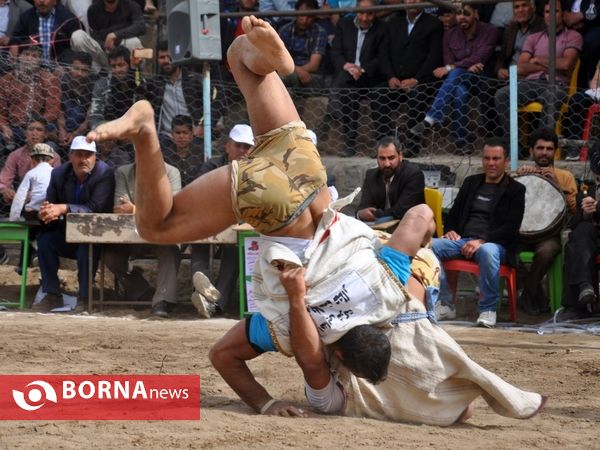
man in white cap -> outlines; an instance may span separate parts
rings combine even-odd
[[[195,290],[191,298],[201,317],[209,317],[221,311],[231,315],[239,315],[239,307],[237,281],[238,275],[237,250],[235,245],[220,245],[221,259],[221,268],[214,288],[208,278],[210,272],[209,261],[210,246],[199,244],[192,246],[191,265]],[[228,165],[232,162],[246,157],[254,145],[254,138],[251,126],[244,124],[237,124],[231,130],[222,155],[212,158],[203,164],[200,169],[199,176],[203,175],[217,168]]]
[[[45,294],[40,301],[32,306],[33,311],[48,311],[63,304],[58,273],[60,256],[77,260],[79,290],[78,296],[81,301],[88,298],[88,275],[89,265],[87,244],[71,244],[66,242],[65,217],[67,213],[107,213],[112,212],[115,183],[114,172],[106,163],[96,160],[96,145],[86,141],[85,136],[77,136],[72,141],[68,161],[53,170],[47,192],[46,201],[42,203],[38,217],[46,225],[38,237],[38,254],[41,277],[41,289]],[[97,256],[94,260],[94,274],[98,261]],[[93,253],[99,256],[99,251]]]

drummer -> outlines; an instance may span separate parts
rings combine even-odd
[[[442,238],[433,240],[433,251],[440,260],[462,258],[477,261],[480,271],[479,284],[481,295],[477,326],[492,327],[496,325],[496,309],[500,299],[499,290],[499,281],[500,265],[516,261],[516,245],[518,233],[523,217],[525,201],[525,186],[512,179],[506,172],[509,162],[509,149],[507,143],[502,140],[494,138],[484,141],[482,163],[484,173],[470,176],[465,179],[459,191],[447,218],[444,223],[445,233]],[[440,297],[440,301],[436,306],[436,317],[440,320],[457,318],[453,298],[442,270]]]
[[[524,288],[517,304],[527,313],[536,316],[549,311],[549,305],[548,298],[541,285],[542,280],[550,268],[555,259],[561,251],[560,228],[556,233],[550,237],[546,235],[537,240],[528,239],[527,243],[519,242],[519,251],[534,251],[534,259],[528,271],[522,264],[519,268],[519,281],[524,280]],[[534,164],[524,164],[517,171],[517,175],[534,174],[540,175],[559,188],[564,194],[567,202],[568,210],[572,215],[576,213],[576,196],[577,188],[575,178],[570,171],[554,167],[554,158],[558,145],[558,138],[553,129],[547,128],[540,128],[531,133],[529,140],[529,151]]]

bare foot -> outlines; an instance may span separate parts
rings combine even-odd
[[[474,415],[475,407],[475,406],[474,402],[471,402],[467,408],[462,412],[461,416],[457,419],[455,423],[461,423],[465,422],[469,419]]]
[[[245,16],[242,20],[242,27],[248,39],[262,54],[280,75],[287,75],[293,72],[295,68],[294,62],[283,42],[277,33],[269,23],[254,16]]]
[[[149,102],[144,100],[136,102],[121,118],[100,125],[95,129],[91,131],[87,134],[88,143],[94,141],[99,142],[116,139],[127,139],[131,140],[145,130],[150,131],[154,126],[154,112],[152,107]]]

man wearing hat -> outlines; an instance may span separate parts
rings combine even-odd
[[[42,276],[41,289],[45,294],[40,301],[32,306],[33,311],[48,311],[63,304],[58,273],[60,256],[77,260],[79,292],[78,297],[81,301],[88,298],[88,272],[89,268],[87,244],[72,244],[66,242],[65,221],[66,213],[107,213],[112,211],[115,183],[114,172],[106,163],[96,160],[96,145],[86,141],[85,136],[77,136],[72,140],[68,161],[52,171],[46,199],[40,207],[39,219],[46,225],[38,236],[38,254],[41,276]],[[94,274],[97,267],[98,259],[94,259]],[[94,252],[96,257],[99,252]]]
[[[216,289],[211,284],[207,277],[210,273],[209,260],[210,247],[202,244],[192,245],[191,266],[194,281],[195,291],[192,295],[192,301],[202,317],[209,317],[218,310],[234,315],[239,315],[239,307],[237,283],[238,273],[237,250],[235,245],[220,245],[221,259],[221,268],[216,283]],[[200,169],[199,176],[237,160],[247,157],[254,144],[254,138],[251,126],[244,124],[237,124],[231,130],[222,155],[212,158],[203,164]],[[205,300],[214,302],[221,299],[217,305],[209,303]]]

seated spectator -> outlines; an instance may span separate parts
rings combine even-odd
[[[67,72],[62,76],[61,83],[61,107],[58,121],[59,145],[68,148],[75,136],[85,134],[89,128],[89,116],[92,99],[92,92],[96,77],[90,73],[92,60],[89,54],[82,52],[74,52],[70,60]]]
[[[385,40],[385,24],[374,17],[376,13],[366,13],[362,12],[353,17],[347,17],[338,22],[332,46],[331,53],[335,74],[332,86],[333,90],[327,110],[326,116],[321,123],[318,132],[323,140],[330,127],[330,123],[335,117],[342,125],[342,134],[345,138],[346,152],[340,156],[351,156],[355,155],[355,149],[358,126],[358,117],[360,105],[358,93],[353,90],[357,88],[369,88],[382,84],[383,80],[380,71],[379,51]],[[360,0],[357,4],[361,7],[371,7],[375,5],[375,0]]]
[[[239,303],[237,283],[239,269],[237,246],[228,244],[219,246],[221,262],[220,271],[215,283],[216,289],[207,278],[210,274],[210,245],[192,244],[191,267],[194,283],[196,290],[192,295],[192,302],[198,310],[200,316],[207,318],[217,313],[222,312],[234,316],[239,316]],[[237,124],[231,130],[222,155],[208,160],[201,168],[199,176],[247,156],[254,145],[254,139],[251,127],[244,124]]]
[[[115,181],[113,170],[104,163],[96,160],[96,143],[87,143],[85,136],[76,136],[72,142],[68,161],[52,171],[46,199],[40,207],[39,218],[46,225],[38,235],[38,255],[41,278],[41,291],[43,295],[39,302],[32,305],[33,311],[49,311],[63,304],[58,273],[60,256],[77,260],[78,294],[78,302],[86,302],[88,298],[89,264],[89,244],[74,244],[66,242],[66,222],[65,217],[67,213],[107,213],[112,211]],[[92,274],[95,274],[99,258],[99,251],[94,251]]]
[[[18,47],[38,42],[42,49],[42,58],[45,63],[52,63],[56,61],[62,61],[63,56],[70,50],[70,40],[75,31],[81,29],[81,23],[72,13],[56,0],[34,0],[34,7],[22,13],[10,39],[11,51],[16,56]]]
[[[401,143],[394,138],[384,138],[377,142],[377,168],[367,170],[361,193],[361,197],[356,215],[358,219],[365,221],[375,221],[384,217],[401,220],[408,209],[418,204],[425,203],[424,192],[425,185],[423,172],[417,166],[403,158]]]
[[[585,85],[592,80],[595,70],[595,62],[600,59],[600,17],[599,10],[600,6],[598,0],[566,0],[563,15],[563,19],[566,27],[577,31],[582,34],[583,39],[583,43],[581,55],[581,63],[579,80],[583,80],[579,85]]]
[[[542,118],[542,125],[553,129],[563,103],[567,97],[567,90],[570,80],[570,76],[582,47],[582,36],[577,32],[564,27],[562,10],[560,1],[556,1],[556,82],[554,86],[550,86],[548,79],[548,65],[549,61],[548,50],[549,37],[547,31],[543,31],[529,35],[524,42],[518,61],[517,70],[520,79],[518,83],[518,107],[532,102],[539,102],[543,105]],[[495,97],[496,109],[503,129],[504,135],[508,135],[509,116],[509,85],[498,90]],[[547,2],[544,8],[544,19],[547,26],[550,20],[550,6]]]
[[[323,87],[324,82],[322,76],[318,74],[324,56],[326,51],[327,39],[326,31],[322,27],[315,23],[315,16],[297,16],[293,22],[284,25],[277,31],[293,59],[296,67],[293,73],[281,78],[287,87]],[[318,4],[316,0],[297,0],[294,8],[298,11],[318,9]]]
[[[30,155],[30,153],[36,145],[45,141],[47,137],[47,123],[43,117],[34,115],[30,120],[25,131],[25,145],[11,152],[8,156],[0,172],[0,191],[2,198],[0,202],[3,215],[7,214],[9,210],[15,194],[15,190],[18,185],[24,178],[26,173],[34,167]],[[54,157],[50,163],[53,167],[57,167],[62,163],[59,155],[54,152]]]
[[[589,108],[595,103],[600,102],[600,60],[598,60],[595,72],[589,84],[589,89],[576,92],[570,100],[567,112],[563,118],[563,126],[562,130],[564,138],[576,140],[583,139],[583,132],[586,115]],[[580,149],[577,147],[568,147],[565,159],[571,161],[580,159]]]
[[[46,194],[53,168],[49,163],[55,158],[55,154],[53,150],[48,144],[42,143],[37,143],[33,147],[29,152],[31,160],[32,169],[27,172],[20,183],[12,203],[9,218],[12,221],[28,220],[29,221],[37,221],[40,207],[43,202],[46,198]],[[36,237],[39,230],[39,226],[29,226],[29,239],[30,245],[28,266],[32,260],[35,254],[32,244]],[[16,269],[21,275],[24,247],[22,245],[20,259]]]
[[[326,4],[328,9],[350,8],[354,8],[361,2],[357,2],[357,0],[327,0]],[[339,23],[340,18],[340,14],[332,14],[328,17],[330,17],[331,24],[335,26]],[[356,13],[346,13],[342,14],[342,18],[349,18],[352,20],[356,15]],[[375,2],[374,4],[369,6],[375,6]],[[376,14],[374,13],[368,13],[371,14]]]
[[[111,52],[116,47],[120,45],[127,47],[130,51],[134,49],[143,47],[140,39],[145,34],[146,28],[140,4],[133,0],[94,0],[86,13],[90,31],[90,35],[83,30],[76,31],[73,35],[71,45],[74,50],[90,53],[95,63],[100,67],[108,67],[109,63],[106,54]]]
[[[0,74],[5,73],[9,64],[7,46],[8,46],[14,30],[19,20],[21,15],[33,6],[25,0],[0,0],[0,17],[4,18],[0,22],[0,62],[2,63],[2,67],[0,67]]]
[[[147,99],[152,104],[155,114],[161,146],[168,146],[171,142],[172,121],[175,116],[180,115],[192,116],[194,137],[203,138],[203,83],[201,75],[184,67],[172,64],[167,41],[161,41],[157,47],[157,54],[159,69],[159,75],[150,78],[147,82],[147,86],[145,90]],[[220,105],[219,92],[213,91],[211,103],[211,116],[213,125],[218,122],[222,113]]]
[[[19,47],[20,52],[15,69],[0,78],[0,128],[4,145],[15,148],[23,145],[25,141],[24,136],[24,131],[27,124],[29,115],[35,112],[43,117],[51,129],[56,129],[56,124],[59,116],[61,92],[59,80],[49,71],[41,68],[40,62],[41,48],[37,46]]]
[[[572,230],[564,247],[564,269],[562,305],[566,310],[557,317],[560,321],[584,318],[591,315],[591,307],[598,304],[597,285],[597,268],[595,260],[600,251],[600,229],[598,225],[600,221],[600,205],[599,201],[600,189],[596,186],[595,197],[586,193],[579,197],[577,203],[577,213],[569,225]],[[600,141],[596,141],[590,152],[590,167],[596,175],[600,175]]]
[[[166,162],[177,168],[181,175],[182,185],[185,186],[192,182],[198,175],[201,167],[204,162],[203,147],[194,143],[193,128],[192,120],[190,116],[178,115],[173,118],[171,123],[172,127],[172,145],[166,148],[163,153]]]
[[[138,85],[135,78],[133,69],[130,68],[130,52],[125,46],[117,46],[109,53],[108,58],[111,70],[109,75],[100,79],[94,84],[90,114],[90,128],[95,128],[102,122],[113,120],[122,116],[137,99],[140,95]]]
[[[259,0],[259,12],[270,11],[292,11],[297,8],[295,8],[296,0]],[[279,28],[284,24],[290,21],[290,17],[282,16],[277,16],[272,18],[273,23],[275,28]]]
[[[528,271],[525,267],[520,267],[525,283],[517,304],[526,312],[531,315],[538,315],[549,311],[549,302],[541,284],[543,278],[547,274],[555,259],[562,252],[560,228],[554,236],[546,236],[533,242],[520,242],[519,251],[534,251],[534,259]],[[517,175],[530,174],[538,174],[554,184],[565,196],[569,211],[573,215],[576,211],[576,202],[577,186],[573,174],[567,170],[554,167],[554,158],[558,145],[558,137],[551,128],[541,128],[533,131],[529,138],[529,151],[534,163],[522,165],[517,171]]]
[[[470,122],[469,98],[471,93],[476,89],[482,80],[481,75],[484,71],[485,65],[492,56],[497,42],[497,31],[493,26],[479,21],[477,11],[470,5],[463,4],[461,9],[457,14],[458,26],[450,29],[444,33],[443,46],[443,61],[445,65],[437,68],[432,72],[437,79],[444,79],[443,83],[436,95],[432,106],[427,112],[424,120],[409,130],[414,145],[418,145],[425,134],[431,132],[434,125],[440,124],[449,119],[455,146],[458,153],[473,153],[472,145],[474,138],[469,128]]]
[[[372,110],[378,138],[397,135],[396,125],[393,121],[394,112],[399,109],[401,102],[406,102],[409,110],[407,125],[410,130],[424,119],[425,104],[429,104],[435,93],[436,86],[431,83],[435,81],[434,70],[442,64],[442,26],[436,18],[424,12],[422,8],[409,8],[404,15],[396,15],[387,24],[387,41],[381,46],[379,59],[381,70],[390,90],[386,98],[373,104]],[[415,156],[421,149],[410,139],[407,143],[407,156]],[[418,3],[418,0],[407,0],[408,4]]]
[[[177,303],[177,274],[179,269],[181,257],[179,247],[174,245],[129,244],[131,245],[108,245],[105,249],[105,264],[113,273],[125,290],[126,300],[136,300],[144,298],[151,290],[149,283],[137,269],[129,270],[129,259],[150,254],[154,255],[158,260],[158,270],[156,288],[152,297],[152,314],[158,317],[166,318],[174,309]],[[115,172],[114,213],[123,214],[135,214],[135,163],[119,167]],[[181,180],[179,172],[175,167],[166,164],[167,176],[174,194],[181,190]]]
[[[453,27],[457,25],[457,21],[456,12],[452,9],[447,8],[443,7],[439,7],[437,10],[437,14],[438,18],[442,23],[444,31],[448,30]]]
[[[97,159],[103,161],[113,169],[115,169],[119,167],[133,162],[133,157],[131,153],[124,150],[122,146],[118,145],[118,142],[113,140],[107,140],[102,142],[97,143]]]
[[[516,240],[524,213],[525,197],[525,186],[512,179],[505,171],[509,163],[509,149],[507,144],[498,139],[489,139],[484,143],[482,161],[484,173],[470,176],[464,180],[448,216],[444,222],[444,235],[440,238],[433,239],[432,249],[440,261],[458,258],[477,261],[480,269],[479,283],[480,293],[478,326],[493,327],[496,323],[496,310],[500,300],[499,285],[499,277],[500,265],[515,260]],[[439,302],[436,306],[437,319],[454,319],[456,315],[452,297],[443,269],[440,278],[440,291]]]

